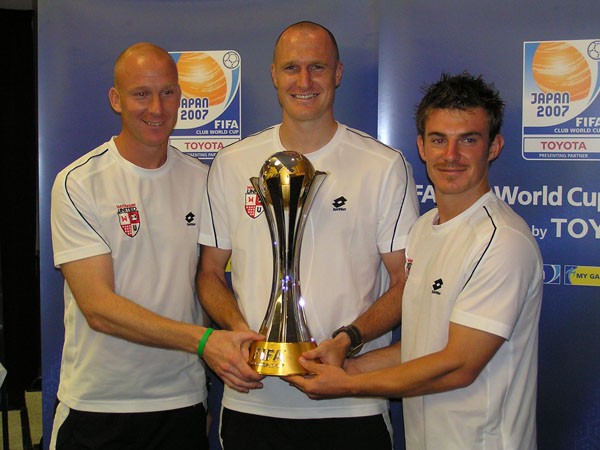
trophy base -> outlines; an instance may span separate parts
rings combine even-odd
[[[250,348],[250,352],[249,363],[252,368],[262,375],[277,376],[283,376],[301,374],[309,373],[299,364],[298,360],[302,353],[311,349],[316,348],[317,344],[313,342],[285,343],[262,341],[254,341]]]

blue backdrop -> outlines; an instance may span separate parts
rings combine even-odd
[[[539,234],[538,239],[547,268],[560,270],[559,284],[546,284],[541,318],[538,417],[539,449],[577,449],[600,448],[600,285],[576,286],[564,283],[565,265],[600,267],[598,205],[600,188],[597,178],[600,163],[592,161],[535,161],[522,158],[523,41],[598,39],[600,18],[597,0],[579,0],[575,4],[557,0],[528,0],[440,2],[433,0],[330,1],[244,0],[199,1],[183,0],[38,0],[38,72],[40,181],[40,218],[44,435],[49,436],[59,374],[62,339],[62,276],[53,268],[49,226],[50,190],[55,174],[68,163],[119,131],[119,119],[111,112],[106,93],[112,82],[112,68],[118,52],[136,41],[151,41],[171,51],[236,50],[242,57],[242,133],[244,137],[280,120],[280,111],[268,72],[274,40],[285,26],[300,20],[313,20],[326,25],[337,37],[345,67],[344,78],[337,94],[336,115],[341,122],[362,129],[404,152],[415,168],[416,181],[420,188],[422,213],[433,206],[424,169],[415,146],[414,107],[421,97],[421,86],[436,80],[442,71],[453,73],[468,70],[494,82],[507,102],[505,126],[506,149],[492,167],[492,184],[501,192],[522,192],[521,196],[506,198]],[[589,207],[564,202],[557,206],[530,201],[535,192],[544,191],[589,192]],[[399,402],[392,402],[396,449],[404,449]],[[215,399],[219,394],[218,382],[211,395]]]

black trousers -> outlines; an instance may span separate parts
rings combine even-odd
[[[58,430],[56,444],[56,450],[208,450],[209,446],[206,431],[206,412],[203,404],[180,409],[142,413],[101,413],[77,411],[71,409],[67,417]]]
[[[221,434],[224,450],[383,450],[392,450],[391,438],[384,419],[382,415],[362,417],[315,419],[283,419],[242,413],[223,408],[221,420]]]

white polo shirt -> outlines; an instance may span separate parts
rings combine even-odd
[[[437,209],[431,210],[419,219],[409,235],[406,251],[409,274],[403,297],[402,340],[402,361],[406,362],[443,349],[447,344],[449,322],[501,336],[506,340],[474,382],[467,387],[446,392],[403,399],[407,450],[466,449],[473,450],[504,449],[523,450],[536,448],[536,405],[538,326],[542,296],[543,270],[540,252],[527,224],[492,192],[488,192],[466,211],[444,224],[437,225]]]
[[[358,131],[339,124],[338,129],[332,140],[322,148],[306,155],[316,169],[329,173],[314,200],[307,220],[301,248],[300,279],[308,326],[317,343],[329,338],[334,330],[351,322],[371,305],[388,288],[381,276],[382,267],[381,254],[403,249],[410,228],[419,214],[411,167],[402,154]],[[273,153],[284,150],[279,138],[279,126],[274,126],[220,151],[211,166],[208,179],[208,195],[202,211],[200,244],[232,250],[231,269],[233,290],[242,312],[252,329],[258,330],[266,313],[272,282],[272,251],[269,229],[264,213],[254,208],[252,187],[248,179],[258,176],[263,164]],[[263,379],[264,388],[243,395],[226,387],[223,403],[226,408],[247,413],[286,418],[315,418],[365,416],[387,412],[387,400],[371,398],[349,398],[315,401],[276,377]],[[391,341],[389,333],[365,345],[365,351],[387,345]]]
[[[51,223],[55,265],[103,254],[110,253],[113,261],[116,293],[127,298],[160,315],[182,322],[201,323],[202,313],[195,292],[195,276],[198,260],[197,239],[201,197],[205,187],[207,167],[173,148],[169,148],[167,160],[160,168],[152,170],[140,168],[122,158],[111,140],[80,158],[57,175],[52,192]],[[59,400],[73,409],[98,412],[140,412],[180,408],[203,402],[207,396],[203,364],[195,354],[140,345],[94,331],[89,327],[65,281],[64,288],[65,314],[65,337],[58,394]]]

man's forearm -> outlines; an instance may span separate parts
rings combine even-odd
[[[250,330],[242,314],[234,297],[225,280],[215,274],[202,272],[197,275],[198,293],[202,307],[208,314],[221,328],[229,330],[245,331]]]

